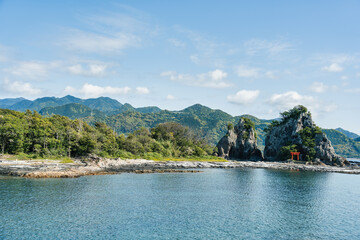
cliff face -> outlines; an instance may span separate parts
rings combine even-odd
[[[218,153],[217,151],[218,156],[230,159],[255,160],[262,160],[262,153],[257,147],[255,130],[251,123],[249,119],[241,118],[239,122],[233,129],[229,129],[226,135],[221,139],[217,145]]]
[[[300,152],[302,156],[302,160],[312,162],[322,162],[329,165],[337,165],[342,166],[348,163],[345,159],[337,155],[329,140],[323,132],[316,126],[312,120],[311,114],[303,106],[298,106],[288,112],[283,113],[283,119],[279,122],[273,125],[268,131],[265,141],[264,160],[274,161],[285,160],[291,158],[290,151],[296,151]]]

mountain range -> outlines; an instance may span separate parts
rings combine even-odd
[[[234,117],[227,113],[220,110],[215,110],[199,104],[196,104],[180,111],[173,111],[163,110],[155,106],[136,108],[127,103],[123,104],[114,99],[107,97],[84,99],[77,98],[69,95],[61,98],[53,97],[38,98],[32,101],[22,98],[16,98],[0,99],[0,108],[9,109],[20,111],[33,110],[37,111],[44,116],[48,116],[56,114],[68,117],[72,119],[82,119],[91,124],[95,124],[95,122],[104,122],[115,130],[119,134],[128,134],[136,130],[141,127],[151,128],[160,123],[167,122],[177,122],[189,127],[199,134],[199,136],[206,138],[209,142],[215,145],[226,132],[228,123],[236,124],[242,116],[250,118],[255,124],[258,137],[258,144],[260,149],[264,148],[265,133],[264,130],[272,121],[258,118],[250,115],[242,115]],[[338,127],[337,129],[323,129],[331,141],[337,153],[345,157],[353,157],[360,158],[360,136],[356,134]]]

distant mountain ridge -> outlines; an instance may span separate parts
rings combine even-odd
[[[70,105],[64,108],[63,106],[70,104],[80,104],[87,107],[91,109],[100,111],[108,115],[112,115],[131,110],[140,112],[145,113],[160,112],[162,110],[155,106],[136,108],[127,103],[123,104],[116,100],[108,97],[102,97],[86,99],[82,99],[69,95],[60,98],[56,97],[45,97],[36,99],[32,101],[24,98],[14,98],[0,99],[0,108],[9,109],[19,111],[34,110],[40,112],[44,114],[57,114],[71,117],[70,116],[74,113],[78,112],[81,113],[78,117],[82,117],[84,113],[85,108],[79,105]],[[66,109],[71,112],[66,112],[65,109]],[[85,112],[89,112],[88,110]]]
[[[19,98],[12,98],[0,99],[0,108],[7,108],[21,101],[26,100],[26,99],[21,97]]]
[[[91,124],[95,124],[95,122],[104,122],[114,129],[118,133],[128,134],[142,127],[151,128],[160,123],[167,122],[177,122],[192,129],[198,133],[199,137],[205,138],[211,143],[215,145],[226,132],[228,123],[236,124],[242,116],[249,118],[255,123],[255,127],[258,138],[258,145],[260,149],[264,149],[264,144],[265,134],[264,130],[273,120],[260,119],[250,115],[233,116],[220,110],[215,110],[200,104],[196,104],[179,111],[174,111],[162,110],[156,106],[136,108],[127,103],[123,104],[114,99],[103,97],[88,99],[81,99],[69,95],[61,98],[51,97],[40,98],[33,101],[21,98],[13,99],[4,99],[0,100],[0,108],[4,108],[21,111],[28,109],[37,111],[43,116],[60,115],[73,119],[80,118]],[[347,157],[355,157],[360,158],[360,138],[352,139],[357,134],[338,128],[341,130],[329,129],[322,129],[333,143],[334,148],[338,154]]]
[[[100,107],[94,108],[78,103],[72,103],[53,107],[46,107],[40,110],[39,113],[44,116],[59,115],[65,116],[71,118],[71,119],[84,118],[95,116],[98,121],[102,121],[103,117],[115,115],[124,112],[131,112],[150,113],[161,112],[162,110],[157,107],[149,107],[135,108],[128,104],[121,105],[120,107],[115,110],[109,111],[101,111],[97,109]],[[99,108],[102,109],[104,108]]]
[[[97,115],[99,119],[100,118],[103,118],[107,115],[102,112],[96,109],[93,109],[87,106],[77,103],[71,103],[63,105],[54,107],[46,107],[40,110],[39,113],[44,116],[59,115],[69,117],[70,119],[85,118],[90,116]]]
[[[352,139],[355,139],[360,137],[358,134],[345,130],[342,128],[338,128],[334,129],[344,134],[348,137]]]
[[[24,111],[28,109],[33,110],[39,111],[44,108],[49,107],[55,107],[64,105],[72,103],[77,103],[82,104],[91,108],[103,111],[114,111],[123,105],[116,100],[108,97],[103,97],[86,99],[82,99],[74,97],[70,95],[61,98],[53,97],[45,97],[36,99],[32,101],[31,100],[23,99],[22,101],[18,101],[14,104],[6,107],[9,109],[19,111]]]

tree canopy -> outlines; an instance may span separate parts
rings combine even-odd
[[[81,120],[72,120],[66,117],[55,115],[48,117],[43,117],[35,111],[34,112],[28,111],[24,113],[8,110],[4,110],[0,109],[0,145],[2,154],[29,154],[34,157],[60,156],[76,157],[85,156],[89,154],[95,154],[108,157],[159,157],[177,157],[206,156],[212,154],[213,148],[186,127],[174,122],[162,123],[151,129],[141,128],[126,136],[122,134],[118,136],[109,126],[104,123],[96,122],[93,127]]]

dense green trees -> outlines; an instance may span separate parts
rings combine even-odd
[[[77,157],[92,154],[108,157],[144,157],[151,158],[174,157],[198,157],[212,154],[213,149],[203,140],[197,137],[189,128],[173,122],[160,124],[150,130],[143,128],[137,130],[127,136],[123,135],[118,135],[108,126],[104,123],[95,123],[93,127],[81,120],[72,120],[66,117],[55,115],[47,118],[43,117],[36,112],[27,111],[23,113],[7,110],[0,109],[0,145],[2,154],[28,154],[34,157],[48,157],[52,156],[63,157]]]
[[[315,139],[316,134],[321,134],[322,132],[320,128],[316,126],[315,128],[311,128],[307,127],[304,128],[299,132],[302,140],[303,146],[302,151],[305,156],[305,160],[308,161],[314,159],[316,154],[315,147],[316,146]]]

